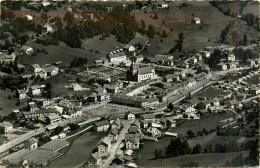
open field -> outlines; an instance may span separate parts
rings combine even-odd
[[[69,150],[64,155],[50,163],[49,167],[58,167],[56,168],[63,167],[74,167],[80,164],[88,159],[91,155],[93,149],[96,148],[99,141],[104,135],[90,132],[88,132],[83,135],[79,137],[75,140],[71,143],[73,143]]]
[[[226,161],[230,161],[241,154],[243,157],[247,157],[249,153],[249,151],[240,151],[242,152],[223,153],[219,154],[219,153],[196,154],[192,155],[187,155],[170,158],[154,160],[147,160],[141,159],[143,160],[138,160],[137,164],[141,167],[178,167],[182,165],[182,164],[186,164],[193,161],[194,162],[196,162],[201,166],[205,167],[210,165],[211,167],[214,166],[220,167],[225,166]]]
[[[222,113],[218,114],[214,114],[216,115],[209,114],[203,115],[200,120],[185,120],[185,122],[178,127],[171,129],[175,132],[183,135],[187,135],[186,134],[188,130],[192,130],[195,134],[198,131],[202,131],[203,128],[205,128],[208,130],[216,129],[218,122],[224,119],[229,118],[234,114],[232,113]]]
[[[208,99],[210,98],[217,97],[223,95],[227,95],[229,92],[224,91],[223,89],[212,88],[209,88],[205,89],[193,96],[198,98],[200,97],[204,97]]]
[[[14,92],[12,93],[11,91],[1,90],[0,88],[0,116],[2,116],[10,114],[13,110],[21,108],[21,104],[20,106],[16,106],[17,99],[13,97],[9,100],[8,98],[10,94],[12,96],[16,93]]]
[[[40,81],[35,84],[37,84],[42,85],[40,84],[45,84],[49,82],[50,83],[52,87],[52,91],[53,97],[62,96],[75,95],[73,94],[80,95],[86,95],[89,91],[75,91],[71,90],[73,89],[65,88],[65,86],[68,86],[72,83],[68,81],[71,80],[76,80],[76,76],[74,76],[70,74],[58,74],[60,75],[44,80],[46,81]]]

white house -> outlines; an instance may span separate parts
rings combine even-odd
[[[19,96],[19,100],[24,100],[27,96],[25,90],[19,90],[17,91]]]
[[[0,52],[0,63],[10,63],[15,61],[16,55],[14,51],[13,53],[9,55],[6,53]]]
[[[3,134],[9,133],[13,131],[13,124],[12,124],[9,122],[3,122],[1,123],[0,124],[0,129],[1,133],[5,133]]]
[[[122,48],[126,51],[132,52],[135,51],[135,47],[131,45],[128,44],[124,46],[126,47]]]
[[[49,4],[51,3],[47,1],[43,1],[42,4],[44,7],[51,5]]]
[[[218,67],[219,69],[224,71],[227,70],[227,65],[225,63],[221,62],[218,64]]]
[[[196,17],[194,18],[195,24],[200,24],[201,22],[200,18],[198,17]]]
[[[127,115],[127,119],[130,120],[135,120],[135,115],[131,112]]]
[[[25,15],[26,19],[29,20],[33,20],[33,17],[30,15]]]
[[[111,146],[111,142],[109,138],[105,137],[105,138],[101,140],[101,141],[98,145],[98,153],[100,157],[105,156],[107,156],[109,151],[110,151]]]
[[[29,46],[23,46],[21,49],[22,53],[29,55],[33,53],[33,48]]]
[[[49,33],[47,32],[53,33],[54,32],[54,28],[47,23],[43,26],[43,32],[45,33]]]
[[[58,67],[57,67],[53,65],[52,66],[46,67],[45,70],[46,71],[48,76],[56,76],[58,73],[58,69],[59,71]]]
[[[235,55],[234,54],[230,54],[229,56],[228,54],[228,61],[232,62],[235,61]]]

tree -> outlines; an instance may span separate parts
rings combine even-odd
[[[159,159],[162,158],[163,155],[161,154],[163,154],[162,151],[163,150],[158,149],[160,150],[156,150],[154,151],[155,157],[155,159]]]
[[[163,30],[162,37],[167,38],[167,34],[165,30]]]
[[[247,36],[245,32],[243,39],[243,45],[246,46],[247,44]]]
[[[141,20],[141,31],[144,32],[145,32],[146,28],[146,25],[144,20]]]
[[[195,137],[195,135],[193,131],[189,130],[188,129],[187,134],[188,138],[191,139]]]
[[[170,104],[166,107],[172,111],[174,108],[174,107],[172,103],[168,103]]]
[[[153,26],[151,25],[149,25],[148,28],[147,32],[147,36],[150,38],[153,38],[155,34],[155,30]]]
[[[193,149],[193,154],[196,154],[201,153],[202,147],[200,144],[198,144],[194,146]]]
[[[179,42],[182,43],[184,39],[184,36],[182,32],[181,33],[180,32],[178,36],[179,38]]]
[[[60,126],[59,126],[55,128],[53,132],[54,135],[57,135],[63,132],[64,128]]]
[[[47,82],[49,83],[46,83],[46,89],[48,90],[52,89],[52,87],[51,83]]]

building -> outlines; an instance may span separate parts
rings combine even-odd
[[[235,55],[234,54],[230,54],[229,56],[228,54],[228,61],[230,62],[234,62],[235,60]]]
[[[97,152],[94,153],[93,152],[89,160],[88,161],[88,166],[93,166],[93,165],[97,166],[101,166],[102,164],[102,160],[100,156],[99,158],[99,153]]]
[[[196,17],[194,18],[195,24],[200,24],[201,22],[200,18],[198,17]]]
[[[110,126],[110,124],[108,120],[102,120],[104,121],[95,122],[93,128],[96,132],[104,132],[108,131],[108,130]]]
[[[128,112],[130,113],[127,113],[127,119],[132,121],[135,120],[135,116],[132,112]]]
[[[107,55],[107,57],[108,61],[113,64],[118,64],[122,62],[126,62],[127,58],[125,53],[123,51],[119,50],[111,52]]]
[[[169,66],[173,66],[174,64],[174,57],[171,55],[156,55],[155,57],[150,59],[151,62],[155,62],[155,63],[164,65]]]
[[[30,15],[25,15],[25,16],[28,21],[33,20],[33,17]]]
[[[115,142],[116,141],[118,137],[119,132],[120,131],[116,128],[113,129],[112,128],[110,132],[109,132],[107,137],[109,138],[111,142]]]
[[[218,64],[217,65],[217,66],[219,70],[223,70],[223,71],[227,70],[227,65],[225,63],[221,62]]]
[[[42,91],[45,86],[46,85],[39,86],[41,85],[34,85],[36,86],[31,86],[30,90],[29,90],[31,95],[36,96],[38,96],[42,94]]]
[[[156,137],[161,137],[162,135],[162,131],[157,128],[153,127],[149,127],[146,131],[146,132],[149,136]]]
[[[109,93],[113,93],[114,94],[118,92],[119,87],[115,84],[104,84],[103,88],[105,88],[108,94]]]
[[[126,73],[126,80],[129,81],[140,82],[145,80],[154,79],[156,77],[155,73],[155,69],[152,67],[147,67],[139,68],[137,69],[134,62],[132,62],[132,63],[129,70]]]
[[[55,31],[54,28],[47,23],[43,26],[43,33],[53,33]]]
[[[111,142],[109,138],[106,137],[102,139],[100,143],[99,141],[98,148],[98,153],[100,157],[105,156],[107,156],[109,151],[111,147]]]
[[[9,55],[6,53],[0,52],[0,63],[7,63],[8,64],[15,61],[16,55],[14,51],[13,53]]]
[[[48,76],[56,76],[57,75],[59,70],[58,67],[57,67],[53,65],[50,66],[45,68],[45,70]]]
[[[12,124],[9,122],[4,122],[0,123],[0,130],[2,134],[4,134],[9,133],[13,131],[13,124]]]
[[[256,86],[252,86],[249,91],[249,93],[254,94],[252,95],[256,95],[260,94],[260,88]]]
[[[27,96],[25,90],[17,90],[19,98],[19,100],[23,100],[27,98]]]
[[[33,72],[36,74],[40,73],[43,69],[41,67],[39,64],[33,64],[32,67]]]
[[[21,48],[21,52],[24,54],[29,55],[33,53],[33,48],[29,46],[24,46]]]
[[[159,2],[157,6],[159,7],[157,8],[160,8],[164,9],[169,7],[167,3],[163,2]]]
[[[38,146],[38,139],[37,139],[33,137],[31,138],[26,141],[25,140],[24,146],[25,144],[25,149],[30,149],[28,150],[36,149]]]
[[[57,114],[51,114],[53,115],[48,115],[46,118],[46,123],[49,124],[53,124],[58,122],[62,120],[61,116]]]
[[[82,110],[80,108],[76,107],[70,107],[68,108],[64,108],[64,109],[63,113],[69,117],[69,119],[77,118],[82,116]]]
[[[44,7],[51,5],[49,4],[51,3],[47,1],[43,1],[42,4]]]
[[[131,52],[135,51],[135,47],[131,45],[127,44],[128,45],[124,45],[126,46],[122,49],[129,52]]]
[[[126,140],[126,149],[130,149],[134,150],[139,149],[140,141],[139,143],[140,139],[138,138],[130,138]]]

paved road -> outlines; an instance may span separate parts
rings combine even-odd
[[[121,141],[125,139],[125,133],[127,133],[128,129],[130,126],[130,122],[126,121],[124,123],[124,127],[122,131],[120,133],[116,142],[117,143],[114,143],[110,150],[110,154],[108,158],[105,160],[104,161],[102,167],[109,167],[109,166],[111,163],[113,159],[114,159],[118,149],[121,142]]]

